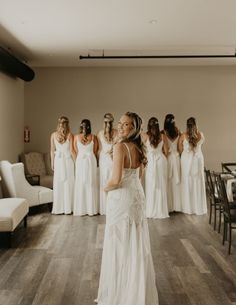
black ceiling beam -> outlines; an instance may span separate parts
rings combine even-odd
[[[89,59],[93,60],[96,59],[100,60],[105,59],[173,59],[198,58],[236,58],[236,54],[229,55],[225,54],[226,55],[136,55],[138,56],[134,55],[130,56],[129,55],[117,56],[107,56],[103,55],[99,56],[93,56],[87,55],[89,56],[84,56],[80,55],[80,60]]]
[[[33,70],[28,66],[15,57],[7,51],[4,48],[0,47],[0,71],[1,71],[11,76],[20,78],[25,81],[32,81],[34,78],[35,74]]]

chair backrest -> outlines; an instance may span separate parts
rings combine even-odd
[[[232,173],[231,174],[235,172],[236,174],[236,163],[234,162],[222,162],[221,164],[222,168],[222,172],[228,173]]]
[[[206,191],[209,197],[210,195],[211,197],[211,190],[210,175],[210,170],[204,169],[205,175],[206,187]]]
[[[2,178],[0,175],[0,199],[3,198],[2,184]]]
[[[12,173],[12,165],[9,161],[5,161],[5,160],[0,162],[0,170],[2,178],[3,193],[5,197],[16,197],[16,191],[15,184]]]
[[[215,181],[215,178],[213,174],[210,170],[205,170],[205,173],[207,184],[208,193],[210,200],[214,201],[219,200],[219,196]]]
[[[11,197],[16,198],[14,197],[24,198],[28,200],[29,206],[30,206],[38,204],[39,200],[39,195],[40,189],[35,186],[31,186],[25,178],[24,169],[24,164],[22,163],[17,163],[11,164],[10,162],[6,161],[1,161],[0,164],[0,169],[3,182],[3,187],[4,197]]]
[[[230,221],[231,220],[231,216],[229,203],[224,179],[222,178],[222,174],[220,173],[214,173],[216,184],[221,201],[223,205],[224,213],[227,217]]]
[[[44,157],[43,153],[35,152],[28,152],[30,153],[25,153],[21,154],[20,158],[23,163],[24,163],[25,167],[25,172],[26,174],[35,175],[46,175],[46,169]]]

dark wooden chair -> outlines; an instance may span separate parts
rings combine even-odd
[[[209,201],[209,224],[211,224],[212,218],[212,211],[214,214],[214,230],[216,230],[217,218],[217,211],[219,214],[219,218],[218,216],[219,221],[218,228],[218,232],[220,232],[221,226],[221,216],[223,211],[222,210],[222,204],[219,197],[217,190],[217,189],[215,186],[214,177],[210,170],[205,169],[206,183],[206,190]]]
[[[236,229],[236,202],[229,202],[228,199],[227,193],[226,191],[225,182],[222,178],[220,173],[214,173],[215,180],[217,188],[219,195],[219,197],[223,204],[224,227],[223,234],[223,245],[227,239],[228,231],[228,227],[229,229],[229,245],[228,251],[229,255],[231,252],[232,232],[233,229]]]

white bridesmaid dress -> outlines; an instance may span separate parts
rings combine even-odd
[[[100,305],[158,305],[158,295],[155,282],[155,274],[151,252],[148,224],[145,215],[145,198],[142,186],[139,177],[139,168],[135,169],[131,168],[132,161],[130,156],[130,168],[123,169],[123,175],[119,188],[109,192],[107,200],[108,204],[107,209],[105,235],[103,249],[101,269],[98,294],[98,299],[94,300]],[[127,147],[129,154],[130,154],[128,146]]]
[[[167,196],[169,212],[174,211],[180,212],[181,210],[181,181],[180,160],[180,156],[177,147],[178,145],[179,135],[175,140],[171,140],[167,137],[169,149],[169,153],[167,158],[168,164],[168,173],[167,192]]]
[[[99,157],[99,167],[100,187],[100,201],[99,212],[101,215],[105,215],[106,213],[107,197],[107,193],[103,190],[111,176],[112,172],[112,159],[110,153],[112,146],[112,144],[107,142],[103,134],[99,135],[99,139],[101,143],[101,149]]]
[[[53,192],[53,203],[52,214],[71,214],[73,205],[74,185],[74,162],[71,155],[70,148],[70,143],[68,139],[63,143],[59,143],[54,135],[54,141],[56,149],[55,151],[54,166]]]
[[[201,215],[207,213],[207,207],[205,186],[204,169],[204,160],[201,148],[204,141],[204,137],[201,132],[201,138],[197,144],[197,145],[193,150],[186,137],[183,142],[183,151],[181,157],[181,167],[182,179],[181,183],[182,203],[182,209],[183,213]]]
[[[77,141],[78,153],[76,160],[75,175],[75,181],[74,204],[74,210],[73,208],[74,215],[80,215],[78,216],[88,215],[90,216],[98,214],[98,208],[97,175],[97,163],[96,158],[93,151],[94,143],[93,139],[89,144],[82,144],[79,140]]]
[[[147,149],[147,158],[148,162],[145,173],[145,181],[146,203],[146,216],[149,218],[165,218],[169,217],[168,203],[167,198],[167,160],[162,150],[164,144],[162,139],[156,148],[151,145],[149,139],[148,139],[146,143]]]

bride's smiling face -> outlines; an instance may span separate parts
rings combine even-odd
[[[125,115],[123,115],[120,119],[118,123],[118,136],[122,138],[124,138],[128,136],[133,129],[133,125],[132,120],[131,118]]]

